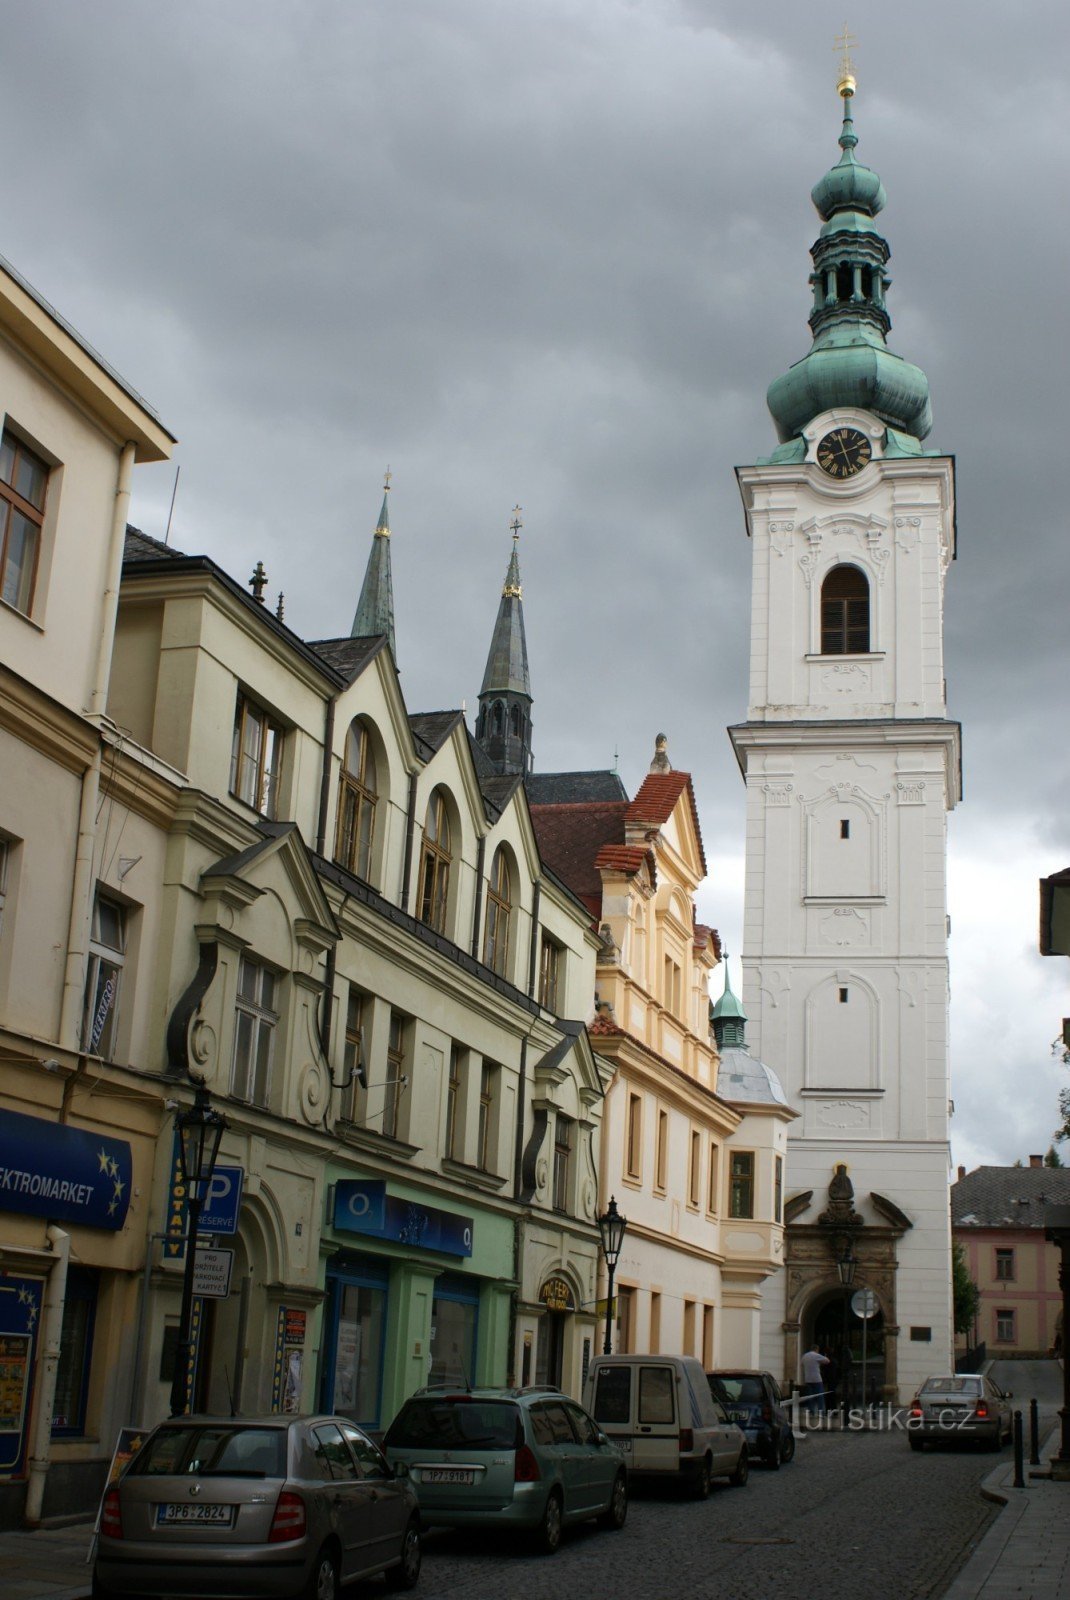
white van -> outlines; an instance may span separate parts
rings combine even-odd
[[[691,1356],[622,1354],[595,1358],[590,1365],[583,1403],[605,1433],[624,1453],[632,1476],[664,1479],[674,1477],[687,1484],[698,1498],[707,1497],[713,1477],[725,1476],[732,1485],[741,1486],[748,1480],[747,1438],[712,1395],[701,1363]]]

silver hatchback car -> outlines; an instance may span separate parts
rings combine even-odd
[[[910,1447],[916,1451],[923,1449],[926,1442],[958,1443],[964,1441],[977,1441],[996,1451],[1013,1436],[1012,1394],[1005,1393],[984,1374],[956,1374],[931,1377],[923,1384],[908,1412],[907,1425]]]
[[[396,1477],[379,1449],[349,1420],[333,1416],[287,1417],[275,1415],[258,1418],[183,1417],[160,1424],[103,1499],[93,1584],[96,1600],[135,1595],[196,1596],[198,1600],[226,1600],[254,1596],[274,1600],[334,1600],[342,1583],[384,1571],[390,1587],[414,1588],[420,1573],[421,1545],[418,1504],[409,1482]]]

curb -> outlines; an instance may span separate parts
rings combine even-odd
[[[1021,1519],[1029,1508],[1028,1489],[1016,1489],[1004,1480],[1013,1473],[1013,1462],[1002,1461],[983,1479],[979,1490],[981,1497],[1002,1508],[992,1525],[942,1596],[942,1600],[976,1600],[996,1569]],[[1040,1446],[1040,1454],[1044,1452],[1059,1430],[1056,1424],[1049,1431]]]

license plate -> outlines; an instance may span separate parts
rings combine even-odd
[[[468,1486],[474,1485],[475,1479],[475,1468],[424,1468],[421,1475],[421,1481],[432,1484],[446,1484]]]
[[[739,1425],[744,1426],[750,1420],[749,1413],[745,1410],[729,1410],[728,1415],[731,1421]]]
[[[196,1503],[180,1503],[176,1504],[161,1504],[157,1507],[156,1526],[180,1524],[209,1524],[230,1526],[232,1522],[234,1507],[226,1504]]]

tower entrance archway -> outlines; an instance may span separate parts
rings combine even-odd
[[[881,1401],[885,1397],[886,1375],[885,1327],[883,1312],[879,1309],[868,1319],[860,1318],[850,1306],[852,1290],[817,1301],[808,1319],[811,1344],[829,1356],[833,1368],[826,1374],[830,1405],[858,1406]]]

